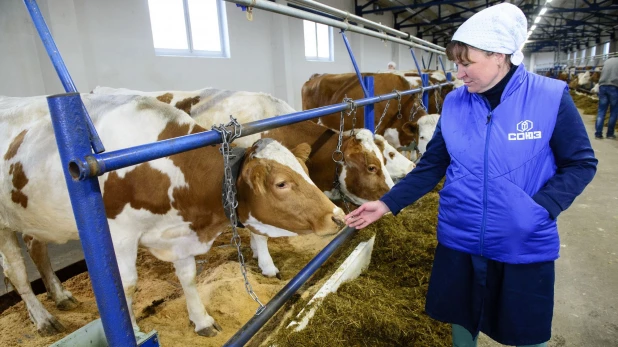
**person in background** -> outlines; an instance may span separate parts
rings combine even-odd
[[[391,62],[388,63],[387,68],[389,70],[396,70],[396,63],[391,61]]]
[[[436,251],[426,299],[426,313],[434,319],[452,324],[453,347],[476,347],[479,331],[502,344],[520,346],[546,346],[550,339],[554,301],[555,261],[559,256],[560,245],[556,220],[559,214],[568,208],[595,175],[597,162],[582,120],[564,82],[527,72],[524,67],[521,49],[527,36],[527,19],[520,9],[509,3],[502,3],[476,13],[460,26],[446,48],[446,54],[458,67],[457,77],[466,85],[448,94],[435,132],[416,168],[379,200],[366,203],[346,216],[346,222],[350,227],[364,228],[388,212],[395,214],[433,189],[446,176],[439,202]]]
[[[607,112],[609,106],[610,113],[606,135],[607,139],[616,139],[615,130],[616,123],[618,116],[618,57],[608,58],[604,63],[599,82],[599,90],[598,94],[599,98],[598,112],[595,127],[595,138],[599,139],[603,139],[603,135],[602,135],[606,112]]]

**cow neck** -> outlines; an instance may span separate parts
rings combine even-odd
[[[311,152],[308,158],[312,158],[316,152],[317,153],[336,133],[331,129],[327,128],[316,140],[311,146]]]
[[[236,147],[232,147],[230,151],[230,155],[229,164],[231,168],[232,178],[231,183],[232,181],[234,185],[237,182],[240,170],[244,161],[245,154],[246,152],[246,148]],[[222,182],[222,201],[224,208],[224,213],[229,220],[232,212],[231,209],[231,205],[226,205],[225,203],[227,187],[225,177]],[[239,214],[237,210],[235,211],[237,218],[237,223],[236,227],[244,228],[245,226],[241,223]]]

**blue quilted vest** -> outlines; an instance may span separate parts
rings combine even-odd
[[[441,120],[441,129],[451,161],[440,197],[437,234],[439,242],[450,248],[507,263],[515,264],[551,261],[558,258],[560,245],[556,222],[551,219],[546,209],[535,202],[532,198],[556,172],[555,160],[549,144],[554,128],[562,95],[566,87],[564,82],[526,72],[522,64],[517,69],[505,88],[499,105],[492,111],[487,100],[481,95],[468,92],[466,87],[459,88],[449,94],[445,100]]]

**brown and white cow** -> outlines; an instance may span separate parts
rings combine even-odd
[[[385,136],[390,143],[394,146],[390,138],[397,138],[397,142],[405,147],[418,140],[417,126],[413,119],[421,116],[427,113],[420,106],[419,94],[401,97],[401,112],[398,111],[398,103],[397,99],[379,102],[374,104],[376,133]],[[364,98],[362,89],[355,74],[351,73],[344,74],[315,74],[302,86],[302,101],[303,109],[306,110],[343,102],[344,98],[360,99]],[[374,76],[374,95],[389,94],[394,90],[403,91],[410,89],[410,84],[403,76],[393,73],[363,73],[362,76]],[[320,117],[319,123],[333,129],[339,129],[340,113]],[[356,118],[356,126],[364,123],[364,108],[357,109]],[[350,119],[346,116],[345,130],[350,130],[353,126]],[[389,106],[381,123],[379,123],[388,102]]]
[[[143,95],[154,97],[158,100],[173,105],[191,115],[197,123],[206,128],[229,121],[229,115],[233,115],[241,124],[285,114],[297,112],[283,101],[268,94],[207,88],[195,91],[173,91],[145,92],[122,88],[96,87],[92,92],[96,94]],[[342,192],[347,199],[357,205],[377,199],[388,191],[394,184],[394,180],[399,180],[414,168],[414,164],[402,155],[393,153],[393,147],[377,139],[373,139],[367,130],[357,131],[354,137],[344,136],[341,148],[345,162],[339,173],[338,181]],[[263,136],[273,138],[288,146],[295,146],[305,142],[312,146],[311,156],[307,163],[310,177],[327,196],[335,201],[341,199],[339,191],[333,190],[336,164],[332,159],[337,143],[337,133],[321,125],[308,121],[280,128],[265,135],[257,134],[239,138],[234,141],[238,146],[246,146]],[[251,246],[254,258],[257,258],[264,275],[273,277],[279,273],[267,251],[267,240],[267,236],[251,233]],[[385,158],[381,153],[388,154]]]
[[[296,112],[293,108],[283,101],[268,94],[239,91],[232,91],[209,88],[190,92],[182,91],[145,92],[120,88],[96,87],[92,93],[113,94],[140,95],[151,96],[182,109],[179,105],[191,104],[187,100],[194,102],[193,106],[184,110],[188,113],[202,126],[207,128],[219,123],[227,122],[229,115],[233,115],[241,123],[245,123]],[[414,164],[406,158],[395,154],[392,146],[378,138],[374,138],[374,142],[379,150],[383,154],[386,170],[393,180],[399,180],[414,168]],[[326,157],[312,158],[312,166],[316,169],[309,172],[313,180],[318,173],[332,176],[330,185],[322,185],[316,181],[319,188],[331,191],[334,174],[333,160]],[[326,128],[320,128],[303,122],[302,126],[283,127],[283,131],[267,135],[285,143],[291,137],[296,137],[298,133],[315,132],[325,132]],[[357,202],[370,200],[373,181],[373,173],[359,173],[359,177],[350,179],[348,172],[348,179],[358,182],[359,195],[350,198]],[[245,146],[261,136],[256,134],[234,140],[238,146]],[[334,151],[336,143],[332,142],[328,144],[328,150]],[[309,144],[313,144],[319,138],[306,138]],[[366,147],[372,151],[376,150],[368,143]],[[362,131],[359,136],[366,133]]]
[[[131,307],[137,283],[136,260],[138,244],[144,247],[159,259],[173,263],[185,294],[189,318],[199,335],[215,336],[220,327],[206,311],[195,285],[196,267],[194,257],[208,252],[214,240],[229,224],[220,201],[223,176],[222,157],[217,146],[209,146],[114,171],[101,176],[99,180],[123,286],[134,327],[138,329]],[[3,157],[0,167],[0,251],[4,272],[24,301],[32,320],[41,334],[47,335],[62,331],[63,327],[40,303],[30,288],[16,236],[18,231],[25,235],[32,256],[39,266],[49,294],[60,308],[73,308],[76,300],[62,286],[51,270],[44,243],[51,242],[62,243],[78,237],[45,97],[21,98],[0,97],[0,153]],[[342,224],[343,213],[312,182],[303,167],[311,148],[306,144],[300,144],[291,151],[272,139],[262,139],[247,150],[236,182],[239,220],[255,234],[273,237],[313,233],[324,235],[336,233]],[[81,97],[107,150],[113,150],[204,131],[192,118],[175,108],[148,97],[86,94]]]

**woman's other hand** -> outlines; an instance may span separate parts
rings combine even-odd
[[[366,227],[372,223],[379,219],[390,210],[386,204],[379,200],[368,202],[362,205],[357,209],[345,216],[345,222],[348,226],[353,227],[357,229],[361,229]]]

